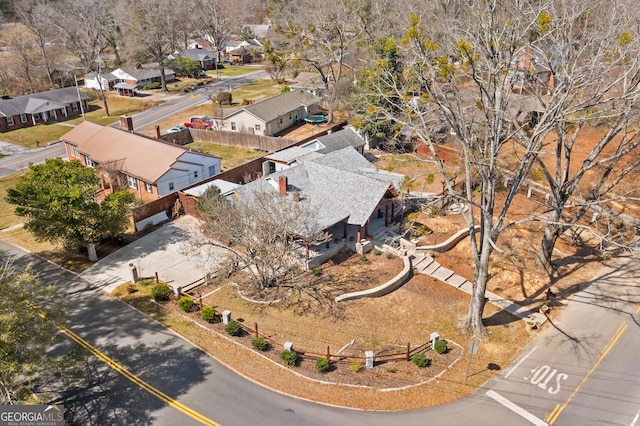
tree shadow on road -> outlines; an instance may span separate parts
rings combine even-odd
[[[184,346],[159,343],[154,345],[137,344],[126,346],[111,345],[100,348],[101,352],[109,354],[109,357],[124,367],[144,383],[137,383],[126,378],[96,358],[91,356],[87,365],[85,381],[64,391],[60,398],[51,402],[64,405],[68,423],[74,425],[138,425],[153,424],[158,418],[153,414],[167,406],[166,402],[141,387],[149,385],[171,398],[178,399],[190,390],[193,386],[206,380],[211,373],[207,355],[195,348],[189,348]]]

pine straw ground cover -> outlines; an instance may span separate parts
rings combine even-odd
[[[272,349],[261,353],[251,347],[252,334],[248,333],[241,337],[228,337],[220,323],[208,324],[199,319],[198,312],[184,313],[178,308],[175,300],[159,305],[149,301],[148,287],[130,294],[119,294],[121,299],[143,310],[195,343],[224,364],[259,383],[285,393],[324,403],[356,408],[379,410],[412,409],[444,404],[467,395],[494,375],[498,369],[508,366],[526,343],[531,335],[522,322],[490,305],[485,310],[488,328],[487,337],[479,342],[480,350],[472,359],[469,377],[465,382],[469,337],[459,331],[458,323],[467,311],[469,296],[454,288],[422,275],[415,275],[401,288],[384,297],[338,303],[332,302],[339,286],[343,285],[350,290],[374,287],[396,275],[403,268],[400,259],[368,254],[366,262],[357,255],[339,258],[331,264],[323,265],[320,275],[307,274],[307,286],[318,290],[292,294],[286,301],[269,304],[250,303],[240,297],[232,285],[221,286],[219,291],[211,294],[212,286],[201,289],[204,302],[215,307],[218,313],[226,309],[232,311],[232,317],[252,329],[254,323],[258,323],[259,332],[273,341]],[[315,371],[315,361],[303,361],[294,367],[287,367],[279,358],[282,342],[292,341],[295,350],[324,354],[328,345],[333,355],[345,346],[342,352],[363,356],[363,350],[404,352],[408,341],[414,347],[426,342],[433,331],[449,342],[450,351],[444,356],[430,350],[425,353],[433,365],[422,369],[407,361],[379,364],[369,370],[362,368],[357,372],[352,364],[335,364],[330,372],[322,374]],[[379,388],[398,388],[409,385],[403,389],[383,393]]]

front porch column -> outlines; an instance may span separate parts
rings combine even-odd
[[[309,260],[309,245],[307,242],[305,245],[305,255],[307,260]]]
[[[391,207],[391,221],[389,222],[393,222],[395,218],[395,202],[392,202]]]
[[[348,227],[346,222],[343,222],[343,238],[346,239],[347,237],[347,233]]]
[[[360,242],[361,241],[361,237],[362,227],[361,225],[358,225],[357,234],[357,242]]]
[[[385,226],[389,226],[389,222],[388,217],[389,213],[388,208],[388,204],[389,203],[385,204],[385,215],[384,213],[385,221]]]

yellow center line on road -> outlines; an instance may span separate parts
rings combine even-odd
[[[174,399],[155,388],[135,375],[90,344],[65,326],[59,325],[57,327],[65,334],[74,341],[86,349],[114,370],[140,387],[158,398],[167,404],[204,425],[216,426],[220,426],[219,424]]]
[[[566,407],[575,396],[594,371],[606,356],[628,327],[628,324],[625,323],[620,326],[615,334],[603,351],[601,355],[595,364],[582,380],[582,381],[570,396],[565,403],[558,407],[558,406],[554,409],[547,419],[548,424],[552,426],[559,416]]]
[[[92,354],[111,368],[140,387],[172,407],[204,425],[215,426],[221,426],[221,425],[181,403],[152,386],[135,375],[100,351],[78,335],[65,326],[57,324],[56,326],[59,330],[81,346],[88,350]],[[39,315],[44,318],[44,314],[35,304],[27,303],[33,308],[39,311]]]

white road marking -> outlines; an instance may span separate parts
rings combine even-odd
[[[519,367],[522,362],[527,359],[528,356],[536,350],[538,346],[536,346],[528,353],[517,363],[513,366],[505,376],[505,378],[508,378],[515,369]]]
[[[532,414],[505,398],[498,394],[492,390],[486,391],[486,395],[490,397],[502,405],[524,418],[533,424],[537,426],[548,426],[548,423],[538,418]]]
[[[636,424],[636,423],[640,417],[640,411],[638,411],[638,412],[635,416],[631,424],[629,425],[631,426],[635,426]]]

